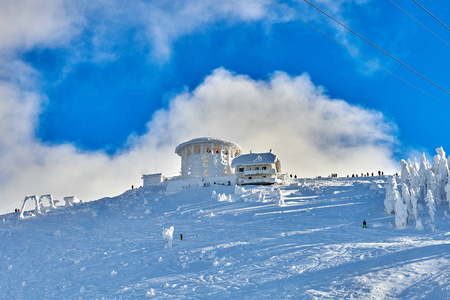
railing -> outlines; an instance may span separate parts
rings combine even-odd
[[[253,179],[244,179],[242,182],[242,184],[256,184],[267,183],[269,184],[274,183],[276,182],[276,178],[257,178]]]
[[[272,174],[276,174],[276,170],[274,169],[268,169],[266,170],[248,170],[244,171],[244,175],[259,175]]]

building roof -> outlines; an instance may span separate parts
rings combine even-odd
[[[222,139],[211,137],[204,137],[200,138],[196,138],[186,142],[180,144],[176,147],[175,152],[176,153],[181,156],[182,154],[183,149],[188,146],[195,144],[214,143],[225,145],[231,147],[235,150],[237,155],[240,155],[242,152],[240,146],[232,142],[227,141]]]
[[[156,177],[164,175],[161,173],[154,173],[152,174],[144,174],[141,176],[146,177]]]
[[[244,165],[265,164],[269,164],[276,163],[277,159],[278,159],[276,155],[270,152],[266,152],[268,153],[256,153],[244,154],[237,157],[232,161],[231,166],[233,168],[238,165]]]

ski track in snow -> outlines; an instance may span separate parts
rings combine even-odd
[[[259,299],[263,298],[330,299],[450,299],[450,233],[450,220],[444,217],[443,209],[436,212],[435,229],[416,230],[412,224],[405,230],[395,230],[394,217],[384,215],[384,189],[369,189],[373,182],[384,184],[384,177],[360,178],[352,178],[299,180],[288,186],[281,187],[286,205],[278,206],[266,187],[247,186],[244,195],[234,195],[234,187],[218,186],[187,190],[177,194],[163,195],[155,189],[140,189],[128,191],[120,196],[77,205],[73,207],[59,207],[42,215],[18,220],[16,214],[2,215],[0,226],[0,299],[123,299],[149,297],[159,299],[182,298],[193,299]],[[174,226],[174,247],[165,249],[161,229]],[[213,191],[231,196],[231,201],[219,201],[211,196]],[[260,192],[267,193],[265,202],[257,202],[255,196]],[[368,222],[368,229],[361,228],[363,218]],[[183,241],[178,240],[183,233]]]

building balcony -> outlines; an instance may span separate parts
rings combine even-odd
[[[245,176],[258,175],[274,175],[276,174],[276,170],[274,169],[268,169],[266,170],[245,170],[244,173]]]
[[[256,178],[254,179],[246,179],[240,180],[240,183],[243,184],[272,184],[277,182],[277,179],[275,178]]]

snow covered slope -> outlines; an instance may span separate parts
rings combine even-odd
[[[448,299],[450,295],[450,220],[444,216],[442,211],[437,211],[434,232],[424,223],[425,229],[420,231],[411,226],[403,230],[395,230],[394,217],[384,215],[384,178],[380,177],[302,180],[281,188],[283,203],[277,190],[271,192],[270,187],[247,187],[244,192],[232,186],[215,186],[188,190],[168,196],[151,189],[141,189],[129,191],[120,196],[53,210],[45,215],[18,220],[14,214],[0,216],[0,299],[121,299],[149,297],[160,299],[185,297],[189,299],[260,299],[264,298],[329,299]],[[174,225],[174,246],[166,249],[161,230]],[[364,218],[369,228],[361,228]]]

